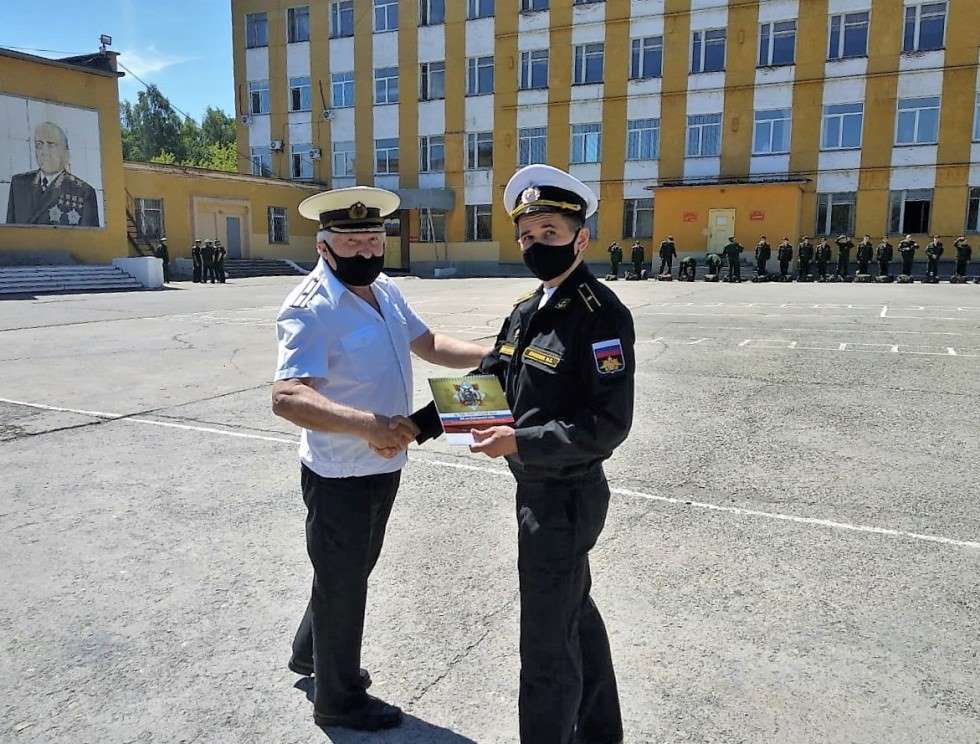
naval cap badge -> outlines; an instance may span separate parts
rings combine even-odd
[[[349,217],[353,220],[362,220],[368,216],[368,209],[364,203],[360,202],[356,202],[349,208]]]
[[[541,197],[540,190],[535,186],[531,186],[523,191],[521,195],[521,202],[526,205],[537,201]]]

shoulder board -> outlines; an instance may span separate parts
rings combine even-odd
[[[577,292],[588,310],[593,313],[597,311],[603,305],[596,296],[588,282],[583,282],[577,286]]]
[[[530,299],[538,293],[539,289],[537,287],[532,290],[526,293],[515,300],[513,304],[516,306]]]
[[[324,276],[316,274],[310,274],[300,287],[291,301],[290,306],[294,308],[307,308],[322,284]]]

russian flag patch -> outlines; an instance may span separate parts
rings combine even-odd
[[[625,359],[620,339],[616,338],[593,343],[592,348],[597,370],[602,375],[611,375],[625,370],[626,366]]]

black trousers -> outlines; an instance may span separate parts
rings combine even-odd
[[[519,531],[519,570],[521,605],[520,642],[521,667],[519,701],[520,740],[522,744],[613,744],[623,737],[619,698],[606,630],[598,609],[590,596],[591,580],[588,554],[604,527],[610,490],[602,473],[590,478],[570,481],[518,482],[516,502]]]
[[[879,268],[879,275],[888,275],[889,271],[888,268],[889,262],[885,260],[878,260]]]
[[[667,273],[672,273],[672,257],[665,257],[661,259],[659,274],[665,274],[665,268]]]
[[[202,282],[205,283],[209,282],[214,283],[216,279],[216,274],[215,269],[213,264],[207,263],[204,266],[204,272]]]
[[[767,261],[761,259],[757,259],[757,263],[756,272],[759,275],[763,275],[767,273]]]
[[[960,276],[964,276],[966,275],[968,260],[957,259],[956,262],[955,271],[956,275]]]
[[[849,261],[848,259],[843,257],[838,257],[836,272],[838,276],[845,277],[848,275]]]
[[[634,273],[638,276],[642,273],[643,267],[642,262],[633,262]]]
[[[803,259],[798,261],[798,276],[801,278],[809,274],[810,272],[810,260]]]
[[[817,262],[817,271],[819,276],[823,278],[827,277],[827,262],[823,261]]]
[[[728,275],[727,275],[729,279],[735,278],[740,280],[740,263],[738,259],[733,258],[729,258],[728,261]]]
[[[199,265],[193,265],[193,282],[198,283],[202,282],[202,267]]]
[[[400,481],[400,472],[352,478],[324,478],[303,466],[301,476],[303,495],[308,511],[306,522],[307,548],[314,570],[311,598],[293,641],[293,659],[305,665],[313,664],[316,678],[314,709],[320,714],[336,714],[356,708],[365,698],[359,672],[368,580],[381,552],[386,527]]]
[[[857,273],[862,274],[869,274],[869,261],[865,260],[859,259]]]
[[[913,270],[913,259],[910,255],[909,257],[903,257],[902,262],[902,273],[905,275],[911,275]]]
[[[939,261],[938,258],[929,257],[927,260],[927,274],[933,276],[938,276],[938,265]]]
[[[786,259],[780,259],[779,263],[780,267],[780,272],[781,276],[787,276],[789,271],[790,260]]]

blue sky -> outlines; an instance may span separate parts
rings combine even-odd
[[[30,53],[51,57],[96,51],[100,34],[105,33],[113,37],[112,49],[121,53],[119,60],[147,82],[156,84],[174,105],[198,120],[209,104],[234,115],[234,87],[230,11],[231,0],[46,0],[42,14],[37,0],[0,0],[0,46],[21,49]],[[142,85],[128,74],[120,80],[120,98],[134,100]]]

